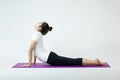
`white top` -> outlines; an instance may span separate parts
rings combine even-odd
[[[41,32],[40,32],[34,31],[36,32],[33,32],[32,36],[32,40],[36,41],[37,42],[35,47],[34,50],[34,54],[40,61],[47,62],[48,57],[50,53],[50,51],[46,51],[44,48],[43,43],[43,36]]]

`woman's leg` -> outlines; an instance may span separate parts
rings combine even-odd
[[[98,59],[93,60],[84,58],[71,58],[60,56],[53,52],[51,52],[49,58],[47,62],[48,63],[52,65],[57,65],[61,66],[70,65],[81,65],[86,66],[99,65],[107,65],[103,62],[102,62]]]
[[[106,63],[105,62],[101,62],[98,58],[94,60],[90,60],[90,59],[83,58],[82,62],[83,66],[90,65],[90,66],[95,65],[106,65]]]

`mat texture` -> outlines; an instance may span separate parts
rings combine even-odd
[[[29,67],[25,67],[22,65],[27,63],[18,63],[11,68],[110,68],[109,64],[107,62],[105,66],[100,66],[102,65],[96,66],[52,66],[46,63],[39,63],[33,64]]]

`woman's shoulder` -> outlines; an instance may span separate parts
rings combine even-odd
[[[41,32],[34,31],[32,34],[32,36],[42,36]]]
[[[38,41],[41,37],[42,39],[42,34],[39,32],[33,32],[32,35],[32,40]]]

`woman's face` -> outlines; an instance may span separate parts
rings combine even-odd
[[[43,28],[41,26],[43,22],[40,22],[35,25],[35,30],[38,31],[39,31]]]

